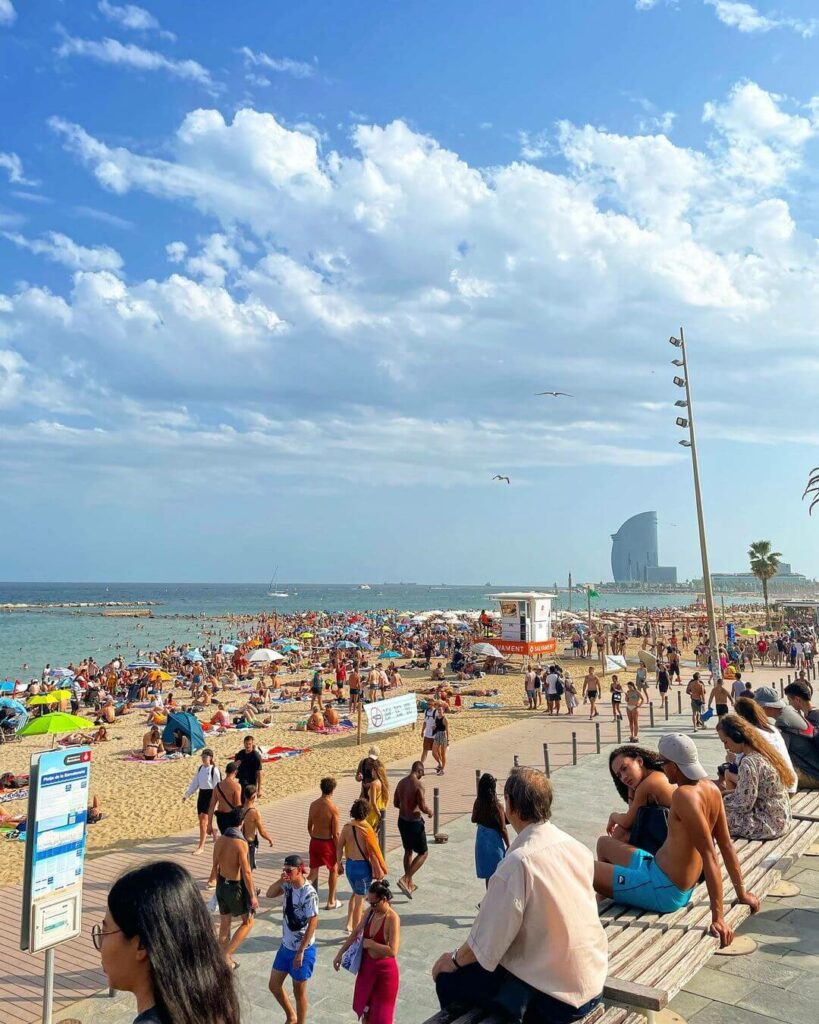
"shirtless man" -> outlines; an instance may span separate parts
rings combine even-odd
[[[319,872],[322,867],[327,868],[329,874],[327,903],[324,908],[328,910],[335,909],[340,905],[336,900],[336,890],[338,878],[337,846],[339,835],[339,813],[332,796],[337,784],[335,778],[327,777],[320,781],[321,796],[311,803],[308,812],[307,829],[310,837],[309,850],[309,871],[308,880],[317,890]]]
[[[590,721],[594,717],[600,715],[596,708],[596,702],[601,690],[600,680],[596,675],[594,668],[590,665],[583,684],[582,696],[588,699],[590,707],[589,716]]]
[[[709,710],[715,702],[717,715],[720,719],[729,713],[729,704],[733,705],[734,702],[729,690],[725,688],[721,679],[715,681],[709,694],[708,705]]]
[[[243,790],[243,802],[241,810],[241,831],[248,844],[251,870],[256,870],[256,852],[259,845],[258,835],[265,839],[272,849],[273,841],[267,832],[256,804],[257,794],[257,786],[249,783]]]
[[[695,730],[706,727],[702,721],[701,716],[705,700],[705,688],[701,681],[699,672],[694,672],[693,676],[686,689],[686,692],[690,699],[692,716],[692,722]]]
[[[666,734],[659,741],[659,755],[665,759],[664,770],[669,782],[677,786],[672,798],[668,819],[668,836],[655,856],[604,836],[598,845],[599,860],[595,862],[594,887],[598,893],[624,904],[660,913],[669,913],[687,906],[699,878],[704,874],[711,905],[711,932],[724,948],[733,941],[733,931],[724,919],[722,877],[714,846],[718,845],[738,900],[756,913],[760,900],[745,888],[739,863],[730,837],[721,794],[700,763],[694,741],[682,734]]]
[[[349,675],[349,690],[350,694],[349,705],[349,709],[351,712],[357,708],[361,700],[361,677],[357,666],[354,666]]]
[[[216,895],[220,916],[219,941],[229,966],[235,967],[233,955],[250,933],[258,904],[248,854],[248,845],[239,827],[231,826],[217,839],[214,845],[212,874],[216,877]],[[233,917],[241,917],[241,923],[231,938],[231,925]]]
[[[398,825],[404,851],[403,862],[404,874],[398,881],[398,886],[410,899],[417,886],[412,882],[413,877],[427,859],[428,853],[427,838],[422,813],[431,818],[433,813],[426,804],[423,785],[421,781],[425,773],[423,763],[417,760],[412,766],[410,774],[399,782],[395,789],[393,804],[399,810]]]

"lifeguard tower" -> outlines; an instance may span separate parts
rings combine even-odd
[[[496,593],[488,596],[499,603],[501,623],[501,637],[492,640],[493,645],[505,656],[521,655],[526,666],[530,658],[556,653],[557,643],[552,637],[551,615],[554,593],[522,592]]]

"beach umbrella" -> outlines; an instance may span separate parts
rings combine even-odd
[[[447,633],[447,627],[439,624],[432,627],[432,632],[439,633]]]
[[[221,653],[233,653],[237,650],[237,646],[229,643],[221,645]]]
[[[249,663],[268,663],[283,660],[284,656],[280,653],[270,649],[260,648],[253,652],[248,659]]]
[[[360,640],[357,645],[359,649],[370,651],[374,651],[374,647],[364,640]]]
[[[168,681],[176,677],[162,670],[157,669],[149,673],[149,680],[153,682],[158,681]]]
[[[28,713],[26,707],[19,701],[12,698],[4,697],[0,699],[0,708],[5,708],[11,710],[15,716],[13,720],[8,720],[8,724],[12,724],[15,730],[19,730],[28,720]]]
[[[502,657],[501,652],[493,645],[489,643],[479,643],[472,646],[472,654],[479,657]]]
[[[313,638],[314,634],[309,631],[305,631],[298,635],[303,639],[308,639]]]
[[[48,675],[55,678],[74,678],[74,672],[66,668],[61,667],[49,670]]]
[[[71,699],[71,692],[67,690],[56,690],[46,694],[36,695],[29,698],[28,705],[43,705],[57,703]]]
[[[355,649],[356,645],[355,643],[346,640],[342,640],[336,644],[336,649]]]
[[[393,650],[389,650],[385,652],[382,652],[378,657],[382,659],[388,659],[399,658],[402,656],[399,652]]]
[[[16,685],[14,681],[10,680],[0,681],[0,693],[13,694],[16,689]]]
[[[749,627],[745,627],[738,630],[738,634],[749,637],[756,637],[760,635],[759,631]]]
[[[137,661],[127,664],[126,668],[129,670],[148,669],[158,669],[162,666],[153,661],[141,660],[142,661]]]
[[[299,651],[299,645],[292,643],[290,643],[283,646],[282,649],[283,653],[289,653]]]
[[[381,627],[382,631],[386,632],[390,631],[392,627],[390,625],[386,624]]]
[[[37,735],[52,735],[52,747],[54,737],[59,734],[67,733],[89,728],[91,724],[88,719],[74,715],[61,712],[53,712],[31,720],[19,730],[18,735],[22,736]]]
[[[456,629],[462,631],[467,631],[471,628],[469,624],[462,622],[458,622],[454,624]]]

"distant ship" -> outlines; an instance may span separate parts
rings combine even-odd
[[[366,584],[363,584],[358,586],[359,591],[360,590],[367,590],[367,591],[371,589],[370,585]]]
[[[284,598],[289,597],[289,593],[275,590],[275,588],[278,572],[278,567],[277,565],[270,583],[268,591],[267,592],[268,596],[275,597],[280,597]]]

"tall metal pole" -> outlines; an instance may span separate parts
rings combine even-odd
[[[712,584],[710,572],[703,509],[694,420],[691,384],[683,327],[680,331],[681,350],[685,380],[685,388],[695,496],[701,553],[704,591],[707,615],[713,677],[714,681],[721,681],[722,675],[720,662]]]
[[[572,608],[572,575],[569,571],[568,578],[568,610],[571,614]]]

